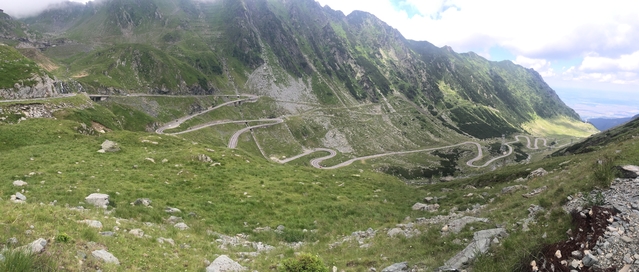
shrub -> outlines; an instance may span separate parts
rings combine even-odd
[[[72,239],[68,234],[64,233],[59,233],[61,234],[56,235],[55,240],[57,242],[65,243],[71,241]]]
[[[605,188],[609,187],[614,179],[617,171],[614,164],[614,159],[606,155],[604,158],[597,161],[594,166],[594,177],[595,185],[600,187]]]
[[[278,270],[281,272],[328,272],[329,270],[318,257],[307,253],[303,253],[294,258],[290,258],[283,261],[280,266]]]
[[[19,250],[8,251],[4,252],[5,260],[0,262],[0,271],[32,271],[34,263],[34,256],[26,252]]]

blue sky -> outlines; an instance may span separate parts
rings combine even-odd
[[[503,0],[315,0],[322,5],[327,5],[348,14],[354,10],[363,10],[371,13],[398,30],[408,39],[428,41],[438,46],[450,46],[457,52],[474,52],[493,61],[509,60],[528,68],[537,70],[568,105],[576,109],[585,118],[601,116],[620,117],[639,113],[639,75],[639,0],[612,0],[602,1],[580,0],[523,0],[519,1]],[[0,7],[13,16],[22,16],[43,10],[47,5],[65,0],[0,0]],[[628,99],[601,99],[606,98],[624,97]],[[87,0],[72,0],[76,2],[87,2]]]

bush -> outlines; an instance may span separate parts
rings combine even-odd
[[[614,159],[608,156],[604,156],[604,158],[597,161],[594,165],[594,177],[595,185],[604,188],[608,188],[616,176],[617,171],[614,164]]]
[[[281,272],[328,272],[329,270],[318,257],[307,253],[302,253],[294,259],[292,258],[287,259],[282,262],[278,270]]]
[[[56,235],[55,240],[57,242],[65,243],[71,241],[72,239],[68,234],[64,233],[59,233],[61,234]]]

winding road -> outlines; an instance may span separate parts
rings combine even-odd
[[[477,156],[466,162],[467,166],[475,168],[483,168],[500,159],[510,156],[514,150],[511,144],[522,141],[521,138],[525,138],[527,142],[526,148],[533,150],[539,149],[538,142],[541,140],[544,146],[548,147],[546,138],[534,138],[534,147],[529,137],[524,135],[516,135],[514,141],[503,143],[508,147],[508,151],[502,155],[491,159],[480,165],[473,164],[483,158],[483,151],[481,145],[476,142],[469,141],[457,144],[417,150],[390,152],[353,158],[332,166],[322,166],[322,162],[328,160],[338,155],[336,150],[325,148],[318,148],[306,150],[302,153],[292,157],[282,160],[275,158],[269,158],[274,161],[283,164],[309,155],[318,152],[326,152],[329,154],[322,157],[311,159],[310,164],[314,167],[320,169],[336,169],[350,165],[354,162],[363,160],[372,159],[393,155],[402,155],[423,152],[428,152],[455,147],[466,145],[474,145],[477,149]],[[165,133],[169,135],[177,135],[191,132],[208,127],[226,124],[239,123],[245,123],[247,127],[241,129],[235,132],[229,139],[228,147],[232,149],[237,147],[239,137],[244,133],[254,129],[266,127],[284,123],[284,119],[280,118],[271,118],[267,119],[245,120],[220,120],[194,126],[183,131],[172,133]],[[164,130],[176,128],[186,121],[191,119],[199,115],[212,111],[221,107],[244,101],[249,102],[256,102],[259,97],[252,95],[241,95],[245,98],[226,102],[198,113],[180,118],[155,130],[159,134],[165,134]],[[248,124],[257,122],[267,122],[263,124],[248,126]]]

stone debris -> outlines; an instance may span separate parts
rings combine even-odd
[[[160,244],[168,243],[169,244],[173,246],[175,245],[175,243],[173,239],[169,238],[160,237],[155,240]]]
[[[495,229],[482,230],[474,233],[472,242],[463,250],[447,261],[446,261],[444,265],[437,270],[442,271],[457,271],[472,261],[480,254],[486,253],[491,245],[491,241],[494,238],[504,238],[508,235],[505,229],[501,228],[497,228]]]
[[[112,263],[118,265],[120,264],[119,260],[112,254],[105,250],[101,249],[100,250],[96,250],[92,252],[92,256],[97,259],[106,263]]]
[[[522,194],[523,197],[528,198],[535,196],[547,190],[547,186],[545,186],[535,189],[529,193],[525,194]]]
[[[514,185],[512,186],[508,186],[503,188],[501,192],[503,194],[511,194],[519,190],[526,189],[528,189],[528,186],[522,185]]]
[[[220,255],[222,256],[217,257],[210,265],[206,267],[206,272],[229,272],[244,271],[247,269],[241,265],[225,255]]]
[[[47,242],[45,239],[41,238],[40,238],[27,245],[26,248],[30,253],[34,254],[38,254],[43,252],[44,251],[47,244]]]
[[[438,205],[440,204],[425,204],[417,202],[412,206],[412,210],[425,211],[433,212],[438,210],[440,206]]]
[[[446,225],[444,225],[448,227],[448,231],[452,232],[453,233],[459,233],[467,224],[477,222],[482,222],[487,223],[489,220],[486,218],[480,218],[469,216],[464,216],[464,217],[452,220]]]
[[[76,222],[88,225],[89,227],[101,229],[103,226],[101,222],[100,221],[92,220],[80,220]]]
[[[105,194],[97,193],[93,193],[91,194],[85,198],[85,201],[89,204],[93,205],[100,208],[106,208],[109,203],[109,195]]]
[[[208,163],[212,163],[213,161],[210,157],[204,154],[199,154],[197,158],[199,160],[197,161]]]
[[[171,207],[167,207],[164,211],[168,213],[177,213],[182,211],[176,208]]]
[[[358,231],[354,232],[349,236],[347,236],[343,238],[339,241],[329,244],[329,248],[334,248],[343,244],[344,243],[352,241],[356,241],[359,245],[361,247],[367,247],[367,241],[371,238],[375,237],[377,231],[371,228],[369,228],[365,231]],[[391,237],[395,235],[396,234],[390,235],[390,230],[386,233]]]
[[[545,169],[541,168],[539,168],[537,169],[532,171],[527,177],[527,179],[532,179],[532,178],[544,176],[548,174],[548,173]]]
[[[173,226],[176,228],[180,230],[186,230],[190,228],[184,223],[182,222],[178,223],[177,223]]]
[[[101,153],[110,152],[115,152],[120,151],[120,149],[119,145],[115,142],[109,140],[105,140],[101,145],[101,149],[97,151]]]
[[[146,198],[137,198],[132,204],[136,206],[150,206],[152,202],[150,199]]]
[[[406,261],[401,263],[396,263],[383,269],[382,272],[394,272],[409,271],[409,268]]]
[[[27,199],[28,198],[21,193],[20,192],[16,192],[16,194],[10,196],[10,200],[15,203],[25,203]]]
[[[27,182],[26,182],[22,180],[16,180],[13,182],[13,186],[20,187],[22,187],[28,185]]]
[[[276,248],[275,247],[265,244],[261,242],[253,242],[248,240],[249,235],[243,234],[238,234],[235,236],[229,236],[213,232],[209,232],[210,235],[217,235],[219,238],[215,240],[219,245],[218,247],[223,250],[229,250],[229,247],[247,247],[255,249],[258,253],[270,251]]]
[[[129,231],[129,235],[130,234],[136,237],[140,238],[144,237],[144,231],[140,229],[132,229]]]

